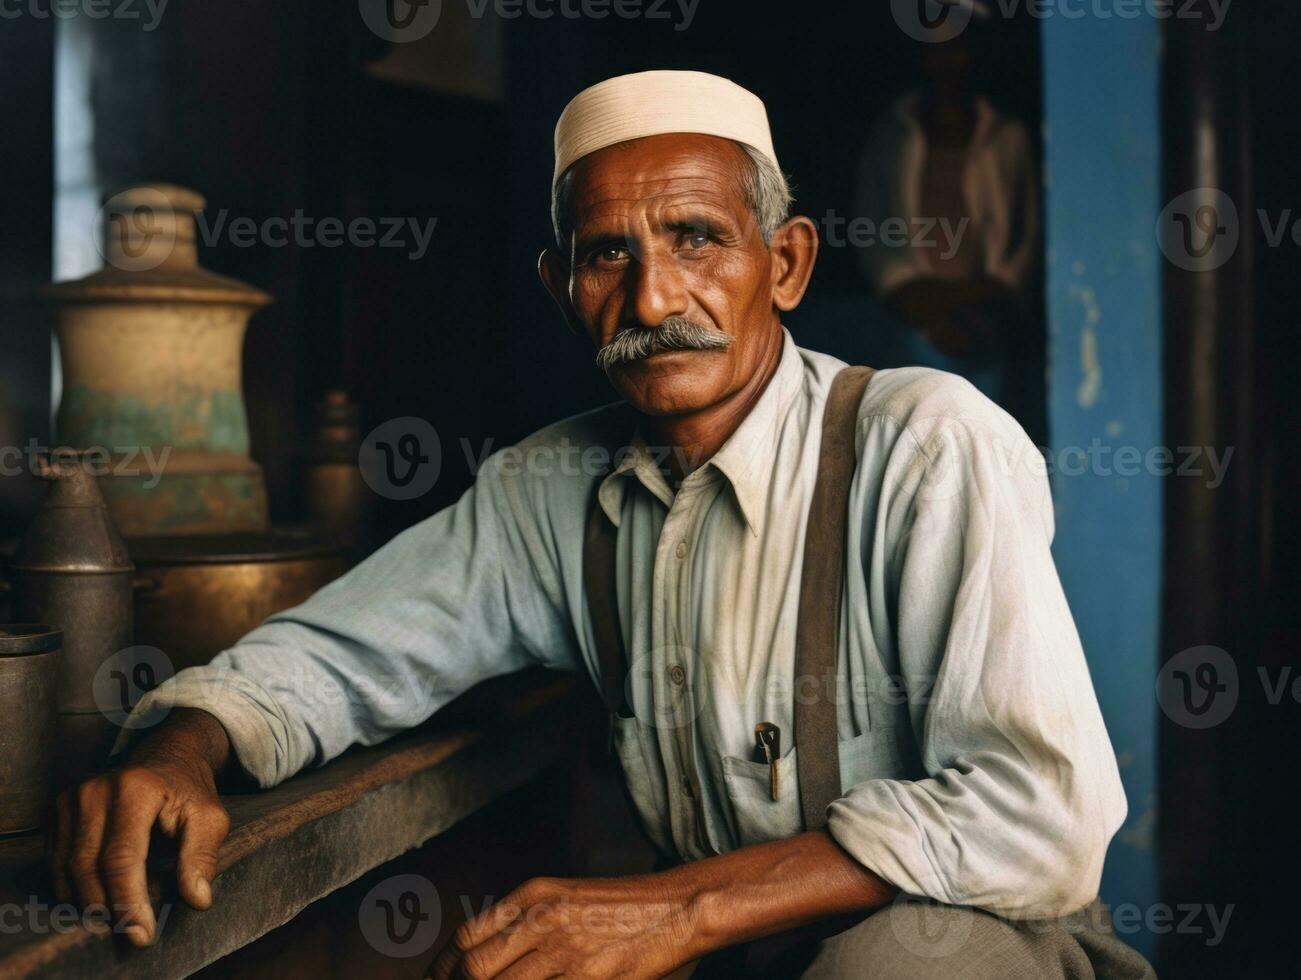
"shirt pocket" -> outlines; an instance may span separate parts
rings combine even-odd
[[[802,831],[802,814],[796,780],[796,750],[793,746],[777,763],[779,791],[777,800],[772,800],[769,765],[725,755],[722,760],[725,786],[734,816],[739,845],[745,846],[794,836]]]
[[[772,800],[768,764],[734,757],[723,757],[723,773],[728,797],[733,811],[739,847],[792,837],[804,830],[797,778],[797,747],[792,747],[778,762],[779,799]],[[869,731],[838,743],[842,792],[846,792],[854,785],[871,779],[901,778],[903,769],[894,728],[882,728]]]
[[[636,717],[626,717],[615,715],[612,719],[612,744],[623,773],[626,791],[643,830],[653,843],[665,855],[676,854],[676,849],[668,833],[670,822],[666,788],[661,765],[653,746],[646,743],[641,725]]]

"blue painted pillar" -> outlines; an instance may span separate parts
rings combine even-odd
[[[1112,846],[1103,879],[1102,898],[1142,918],[1120,930],[1124,939],[1150,955],[1153,938],[1141,924],[1158,898],[1156,851],[1156,704],[1163,505],[1160,454],[1150,454],[1162,441],[1161,268],[1154,223],[1160,211],[1159,22],[1150,16],[1104,17],[1091,13],[1077,18],[1049,17],[1042,19],[1044,90],[1050,459],[1057,516],[1055,558],[1083,641],[1106,722],[1117,753],[1129,803],[1129,817]]]

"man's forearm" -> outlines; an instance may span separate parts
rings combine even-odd
[[[231,760],[231,746],[226,730],[217,718],[201,709],[191,708],[176,708],[162,725],[142,739],[127,755],[126,761],[132,764],[150,765],[162,762],[190,764],[197,760],[207,764],[215,778],[219,778],[226,772]]]
[[[717,949],[760,938],[841,914],[874,909],[890,902],[899,891],[851,857],[826,832],[810,832],[788,839],[740,849],[728,854],[691,863],[664,873],[665,882],[680,899],[685,919],[683,936],[694,958]]]

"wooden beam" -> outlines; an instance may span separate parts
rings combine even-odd
[[[325,767],[303,774],[269,791],[225,797],[233,828],[220,854],[213,907],[197,913],[176,899],[169,859],[151,862],[151,881],[163,929],[155,945],[145,950],[131,949],[122,936],[93,932],[72,918],[70,907],[55,905],[42,884],[40,839],[27,837],[0,843],[0,978],[120,977],[138,980],[185,977],[288,921],[309,904],[448,829],[497,798],[574,759],[576,741],[590,730],[578,680],[569,676],[528,672],[493,682],[429,725],[374,748],[353,750]],[[480,719],[474,727],[463,724],[467,715]]]

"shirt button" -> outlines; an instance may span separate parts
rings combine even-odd
[[[685,558],[687,553],[687,546],[685,542],[678,542],[676,549],[676,556],[679,560]]]
[[[670,677],[674,684],[682,685],[686,678],[686,673],[682,666],[675,664],[669,670]]]

